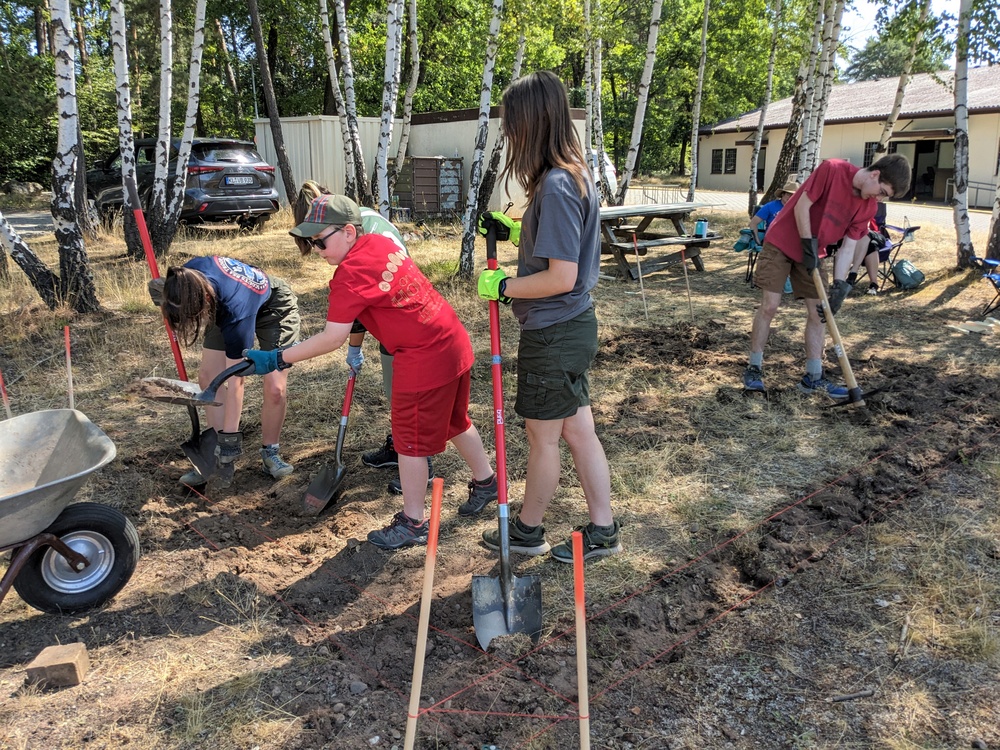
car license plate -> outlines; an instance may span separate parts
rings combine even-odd
[[[225,177],[225,185],[253,185],[255,182],[255,178],[250,175],[230,175]]]

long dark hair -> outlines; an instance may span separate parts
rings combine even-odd
[[[292,206],[294,223],[296,226],[304,221],[314,199],[326,194],[331,194],[330,190],[316,182],[308,179],[302,184],[294,202]],[[306,239],[293,235],[292,236],[302,256],[309,256],[313,248]]]
[[[215,291],[204,275],[198,271],[181,266],[175,266],[168,269],[164,286],[161,311],[180,341],[185,346],[192,346],[198,341],[206,328],[215,323],[217,302]]]
[[[513,177],[523,189],[530,203],[543,177],[553,168],[563,168],[572,175],[582,197],[587,194],[589,180],[588,169],[577,133],[572,123],[566,90],[559,78],[549,71],[536,71],[513,82],[505,91],[502,98],[502,128],[508,142],[506,163],[501,176],[505,182]]]

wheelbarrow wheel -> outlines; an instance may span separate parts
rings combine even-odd
[[[68,506],[45,531],[58,537],[68,546],[88,559],[91,563],[81,571],[74,570],[63,556],[50,547],[42,547],[32,555],[14,581],[13,586],[22,599],[32,607],[51,614],[71,614],[99,607],[113,598],[126,584],[134,571],[140,553],[138,533],[131,521],[116,509],[100,504],[83,502]]]

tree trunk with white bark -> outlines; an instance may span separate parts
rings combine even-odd
[[[398,92],[401,63],[401,46],[403,22],[403,9],[402,0],[387,0],[387,26],[383,83],[382,109],[380,121],[380,130],[375,163],[375,184],[378,188],[374,191],[379,213],[387,220],[390,215],[390,197],[388,187],[388,154],[392,138]]]
[[[129,183],[135,180],[136,165],[133,132],[132,107],[128,60],[127,32],[124,11],[124,0],[112,0],[110,7],[110,22],[113,60],[116,79],[116,108],[119,130],[119,146],[121,157],[121,165],[123,192],[123,219],[124,233],[128,255],[135,260],[143,260],[145,256],[144,248],[133,214],[130,192],[127,188]]]
[[[691,154],[691,175],[687,197],[688,202],[694,201],[698,173],[699,140],[698,133],[700,125],[700,111],[705,71],[707,63],[707,37],[709,20],[710,0],[704,0],[704,6],[701,43],[701,52],[695,93],[692,108],[692,117]]]
[[[353,200],[357,200],[356,173],[353,148],[352,148],[345,103],[337,70],[329,21],[329,14],[327,0],[319,0],[322,31],[327,62],[328,73],[333,94],[337,107],[345,159],[345,184],[344,191],[345,195]]]
[[[920,0],[920,14],[917,29],[913,36],[903,71],[900,76],[892,109],[885,123],[877,145],[875,149],[875,159],[887,152],[890,139],[901,110],[906,90],[911,79],[912,70],[916,56],[922,44],[925,26],[929,18],[930,6],[930,0]]]
[[[167,183],[171,145],[172,124],[171,115],[173,73],[172,6],[171,0],[159,0],[160,42],[160,82],[157,138],[153,181],[148,195],[140,195],[140,200],[145,202],[145,218],[155,253],[160,257],[170,244],[164,242],[167,195]]]
[[[355,168],[355,177],[358,191],[357,202],[362,205],[373,206],[374,202],[367,175],[357,118],[357,114],[353,66],[349,42],[349,37],[346,17],[345,0],[334,0],[338,29],[338,38],[340,50],[344,86],[345,106],[350,140]]]
[[[390,196],[394,193],[397,177],[403,168],[409,139],[413,98],[418,82],[420,66],[419,43],[417,31],[417,7],[416,0],[409,0],[409,29],[410,63],[408,84],[404,95],[401,130],[394,166],[389,170],[388,185]]]
[[[972,267],[973,249],[968,212],[969,140],[968,133],[968,70],[969,54],[968,39],[973,0],[961,0],[960,5],[957,32],[954,91],[955,128],[954,149],[954,194],[951,202],[953,209],[957,241],[956,249],[958,269]]]

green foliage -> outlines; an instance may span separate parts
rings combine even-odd
[[[910,53],[910,44],[904,39],[895,36],[869,37],[864,48],[854,51],[850,64],[845,71],[845,79],[852,81],[865,81],[898,76],[902,74]],[[946,53],[941,49],[929,49],[925,47],[919,50],[914,60],[912,74],[935,72],[947,67]]]
[[[11,179],[35,181],[47,186],[51,181],[51,164],[55,152],[57,136],[55,121],[56,110],[54,66],[52,57],[30,55],[25,47],[19,45],[7,47],[0,66],[0,122],[4,123],[0,136],[0,183]]]

